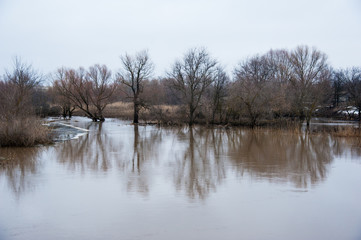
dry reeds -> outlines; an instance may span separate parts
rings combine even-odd
[[[0,120],[0,147],[29,147],[34,146],[38,144],[46,144],[51,142],[51,138],[50,131],[46,126],[43,126],[40,120],[34,117],[30,117],[24,118],[25,117],[16,118],[9,120]]]
[[[133,111],[134,111],[133,107],[133,103],[129,102],[115,102],[110,104],[105,108],[103,113],[105,117],[110,117],[114,118],[115,117],[125,119],[132,119],[134,114]]]
[[[141,109],[139,115],[141,121],[146,123],[169,124],[176,124],[184,121],[183,114],[180,113],[180,107],[172,105],[152,105]],[[132,119],[134,114],[133,103],[129,102],[114,102],[116,103],[109,104],[104,111],[104,116],[109,117],[114,117],[128,120]]]

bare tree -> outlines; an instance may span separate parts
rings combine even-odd
[[[344,70],[334,70],[336,71],[332,71],[332,77],[331,82],[332,80],[333,96],[333,105],[334,107],[338,107],[339,106],[341,102],[341,98],[344,94],[342,93],[347,89],[345,89],[347,81],[346,76],[346,74]]]
[[[60,68],[57,72],[54,78],[55,79],[54,84],[54,88],[57,90],[58,94],[73,103],[74,105],[85,113],[87,117],[91,118],[94,122],[94,116],[90,109],[89,88],[86,83],[85,78],[86,74],[84,68],[79,68],[78,70],[72,69]]]
[[[62,111],[62,115],[65,120],[68,116],[70,120],[71,119],[73,115],[73,113],[76,109],[76,107],[69,98],[66,97],[61,95],[59,95],[56,97],[56,101],[60,106]]]
[[[265,56],[256,56],[244,62],[239,64],[237,68],[235,68],[234,73],[235,82],[234,86],[233,93],[240,101],[245,110],[247,116],[249,117],[251,126],[254,127],[257,123],[258,119],[264,114],[270,112],[270,93],[268,89],[272,80],[274,76],[274,69],[272,64],[268,60]]]
[[[292,74],[291,67],[291,63],[289,59],[290,54],[289,51],[282,49],[278,50],[272,50],[268,52],[265,56],[271,65],[273,69],[273,77],[269,86],[269,91],[268,93],[273,101],[269,102],[269,103],[272,110],[273,116],[277,118],[289,115],[291,107],[290,108],[290,103],[288,99],[288,88]]]
[[[207,87],[211,85],[214,81],[214,77],[217,65],[217,61],[211,58],[208,52],[204,49],[199,49],[195,48],[190,50],[186,53],[181,61],[176,61],[172,68],[171,72],[167,73],[172,80],[171,87],[177,91],[181,93],[182,98],[183,102],[187,105],[188,111],[188,120],[190,125],[193,124],[196,117],[196,111],[199,106],[202,97]]]
[[[300,46],[290,53],[290,58],[291,66],[290,87],[289,91],[293,110],[302,122],[305,118],[308,126],[309,125],[312,115],[320,102],[324,99],[324,95],[330,76],[330,71],[327,62],[327,56],[323,53],[315,49],[311,49],[306,46]]]
[[[69,98],[59,93],[58,89],[57,89],[55,84],[55,80],[54,79],[53,86],[51,86],[47,89],[47,93],[49,97],[48,101],[50,101],[52,105],[54,105],[52,114],[58,114],[60,113],[65,120],[68,116],[70,120],[76,107]],[[56,79],[56,77],[53,78]]]
[[[343,73],[343,77],[346,84],[347,93],[349,94],[349,102],[357,108],[358,112],[358,117],[360,124],[361,122],[361,68],[353,67],[353,68],[344,70]]]
[[[24,115],[32,113],[33,109],[32,110],[31,96],[36,86],[40,84],[42,77],[38,72],[33,69],[31,65],[23,63],[19,57],[14,58],[14,66],[12,71],[6,71],[6,72],[3,78],[3,85],[1,95],[2,100],[4,104],[2,107],[8,107],[3,114],[15,116]]]
[[[111,73],[106,66],[95,65],[90,67],[87,73],[83,68],[79,68],[78,70],[61,68],[57,72],[55,77],[54,86],[59,94],[70,101],[75,106],[81,110],[90,118],[94,121],[104,121],[103,111],[110,101],[111,97],[114,92],[116,87],[111,78]]]
[[[86,80],[90,83],[90,99],[92,103],[96,108],[96,112],[95,117],[99,119],[100,121],[104,121],[103,111],[110,102],[112,96],[116,88],[116,86],[112,79],[112,75],[110,70],[104,65],[99,65],[97,64],[91,67],[90,67],[88,71],[86,76]]]
[[[132,99],[134,106],[134,114],[133,123],[139,123],[139,113],[140,109],[143,104],[143,102],[139,95],[143,92],[144,84],[144,80],[148,79],[151,75],[153,71],[153,64],[150,59],[147,51],[140,51],[135,56],[131,56],[127,54],[120,57],[122,62],[122,68],[118,74],[118,79],[123,85],[127,86],[130,91],[130,96],[128,96]]]
[[[39,85],[42,78],[40,74],[29,65],[22,63],[19,57],[14,60],[14,67],[12,71],[6,71],[2,81],[0,81],[0,147],[11,146],[33,146],[37,144],[50,143],[50,136],[47,128],[43,126],[40,120],[35,117],[34,107],[32,102],[35,90],[35,88]]]
[[[222,67],[218,67],[216,71],[213,84],[211,84],[212,113],[212,117],[211,122],[213,123],[215,122],[215,118],[217,113],[219,114],[219,120],[222,121],[222,116],[224,105],[225,99],[227,95],[227,91],[229,86],[229,78],[226,73]]]

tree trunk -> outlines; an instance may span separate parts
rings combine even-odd
[[[101,107],[97,107],[98,111],[97,116],[99,116],[98,119],[100,122],[104,122],[105,121],[105,117],[104,119]]]
[[[212,117],[211,122],[213,125],[215,122],[215,112],[217,112],[213,109],[212,113]]]
[[[63,112],[62,115],[65,120],[67,116],[67,110],[64,106],[63,108]]]
[[[307,115],[306,120],[307,128],[309,128],[311,119],[311,114],[309,115]]]
[[[190,112],[189,121],[189,125],[192,126],[194,122],[194,111],[192,106],[190,106]]]
[[[138,124],[139,122],[139,103],[137,95],[135,98],[134,96],[134,111],[133,122],[134,124]]]

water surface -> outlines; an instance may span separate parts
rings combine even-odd
[[[196,127],[170,128],[161,128],[154,126],[135,126],[123,121],[111,119],[103,123],[93,123],[83,118],[76,118],[66,123],[89,131],[75,139],[58,142],[52,146],[23,149],[0,149],[0,240],[15,239],[37,240],[46,239],[242,239],[361,239],[361,145],[358,139],[334,138],[328,135],[311,135],[277,131]]]

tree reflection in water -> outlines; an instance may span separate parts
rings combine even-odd
[[[128,191],[135,191],[147,194],[149,190],[149,167],[142,166],[147,162],[157,158],[157,150],[156,146],[160,147],[161,128],[156,128],[151,131],[147,131],[147,127],[135,125],[131,127],[133,131],[129,131],[130,126],[126,126],[125,130],[120,133],[116,130],[121,126],[113,123],[101,122],[95,123],[91,122],[83,127],[90,131],[88,134],[76,139],[56,145],[57,158],[60,163],[67,165],[69,170],[84,173],[90,170],[94,173],[103,172],[109,172],[115,166],[123,173],[122,176],[125,180]]]
[[[294,134],[286,131],[270,131],[264,130],[256,131],[244,129],[235,129],[231,130],[221,129],[189,128],[188,133],[188,138],[182,137],[180,138],[189,145],[181,153],[174,154],[177,161],[174,171],[175,181],[177,189],[185,189],[190,198],[205,198],[211,190],[215,190],[226,176],[228,166],[235,171],[238,177],[249,177],[254,179],[267,180],[271,182],[290,182],[299,188],[307,188],[311,185],[323,180],[326,176],[331,163],[334,157],[331,147],[334,141],[327,135]]]
[[[111,158],[108,154],[116,150],[114,146],[112,141],[107,137],[107,132],[102,130],[103,128],[103,122],[99,122],[95,123],[91,122],[85,126],[85,129],[89,130],[89,134],[87,134],[77,139],[66,141],[60,144],[56,145],[56,153],[58,154],[57,158],[59,162],[63,164],[68,166],[69,170],[75,171],[79,171],[84,173],[89,169],[94,172],[100,172],[98,171],[106,172],[111,166]]]
[[[141,126],[140,128],[137,124],[133,124],[133,136],[127,136],[126,142],[133,137],[132,146],[128,148],[131,151],[127,151],[122,154],[122,158],[118,162],[118,167],[122,172],[126,179],[127,185],[127,190],[130,192],[138,192],[144,195],[148,195],[149,191],[149,185],[151,181],[153,172],[152,171],[153,169],[152,164],[157,164],[158,154],[161,148],[161,140],[162,132],[161,128],[153,128],[149,131],[147,131],[147,127]]]
[[[331,148],[331,138],[327,135],[294,134],[286,131],[269,131],[263,130],[257,131],[243,130],[239,129],[237,130],[228,132],[229,142],[228,141],[229,150],[228,154],[234,166],[240,174],[246,172],[252,177],[261,178],[266,178],[272,182],[290,182],[294,183],[296,187],[306,188],[311,184],[315,184],[326,177],[329,165],[333,159]]]
[[[24,192],[35,187],[35,183],[33,185],[34,177],[39,171],[40,164],[38,160],[38,157],[43,148],[35,147],[32,148],[0,148],[0,178],[5,177],[7,181],[9,187],[17,198]]]
[[[55,160],[69,170],[69,174],[79,173],[84,174],[101,174],[105,177],[115,173],[117,184],[123,185],[128,192],[135,192],[147,196],[152,188],[152,182],[160,177],[167,180],[172,179],[171,185],[175,187],[176,191],[182,192],[191,199],[205,199],[221,185],[229,176],[244,179],[250,178],[257,181],[267,181],[275,183],[291,183],[297,188],[308,188],[326,178],[332,162],[335,157],[349,155],[361,156],[359,142],[345,138],[334,138],[327,134],[312,135],[308,134],[298,134],[286,131],[212,128],[212,129],[198,126],[178,128],[165,128],[150,126],[126,125],[122,122],[116,120],[102,123],[81,123],[83,127],[89,130],[88,134],[73,140],[58,143],[53,146],[47,147],[16,149],[0,149],[0,159],[12,159],[8,161],[1,160],[0,167],[0,177],[5,178],[7,183],[15,194],[19,195],[27,189],[31,189],[36,186],[34,175],[39,174],[39,167],[42,161],[39,153],[46,150],[48,154],[42,155]],[[46,166],[41,171],[47,171]]]
[[[180,192],[183,188],[189,197],[193,199],[196,198],[205,199],[212,190],[216,190],[217,185],[220,184],[227,174],[224,167],[224,160],[221,158],[223,150],[222,135],[217,135],[216,131],[202,128],[190,127],[184,129],[183,132],[179,132],[178,135],[186,143],[186,147],[179,152],[174,152],[174,157],[176,161],[174,168],[174,176],[176,188]]]

